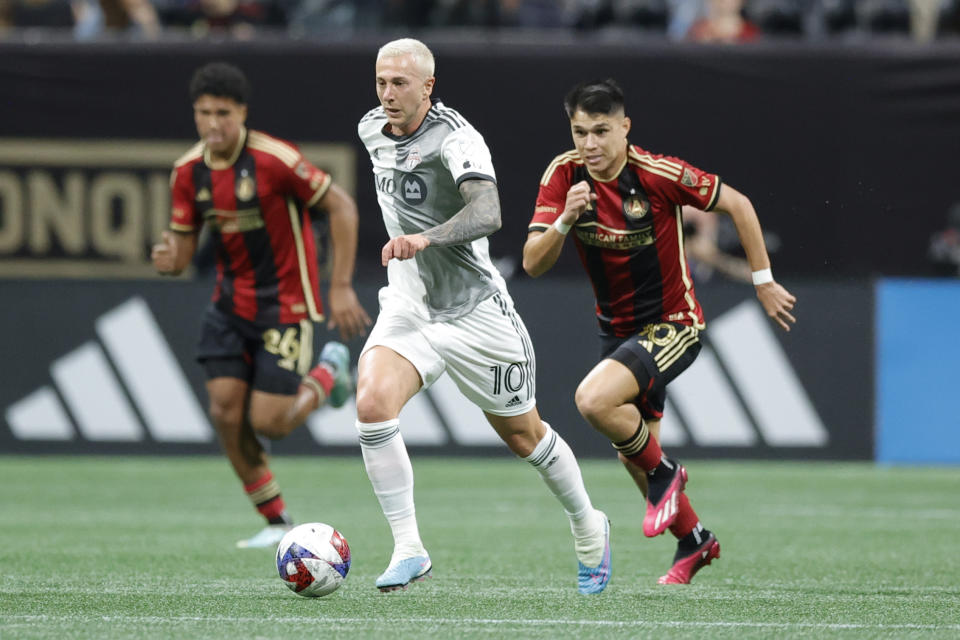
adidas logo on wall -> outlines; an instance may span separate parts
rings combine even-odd
[[[108,442],[134,442],[144,440],[147,432],[155,442],[198,443],[213,441],[213,432],[206,417],[147,304],[141,297],[131,299],[100,317],[96,322],[96,334],[100,341],[91,340],[54,361],[49,368],[53,385],[45,385],[7,408],[4,416],[14,436],[22,440],[72,440],[78,433],[86,440]]]
[[[706,333],[710,344],[705,344],[694,363],[669,385],[667,402],[661,427],[661,440],[664,445],[692,445],[720,447],[747,447],[762,443],[776,447],[826,447],[828,440],[828,432],[776,338],[771,325],[758,303],[751,300],[742,303],[711,322]]]
[[[69,441],[79,438],[92,442],[212,443],[215,435],[197,398],[203,392],[192,388],[145,300],[136,296],[97,318],[94,329],[96,337],[55,359],[49,366],[50,381],[3,409],[3,415],[13,437],[25,441]],[[763,444],[773,447],[826,447],[829,435],[757,302],[747,301],[713,320],[701,353],[693,365],[672,383],[660,433],[664,446],[747,447]],[[463,396],[448,375],[443,375],[427,390],[414,396],[401,413],[404,441],[417,446],[447,445],[501,447],[502,442],[479,409]],[[356,446],[356,407],[352,399],[339,409],[326,408],[310,415],[306,425],[314,441],[324,446]],[[507,408],[522,404],[518,395],[506,402]],[[180,354],[186,366],[194,366],[189,354]],[[583,422],[566,427],[588,429]],[[573,395],[573,389],[555,391]]]

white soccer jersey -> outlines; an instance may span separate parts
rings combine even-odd
[[[371,110],[359,121],[358,132],[371,158],[377,195],[386,228],[391,238],[407,234],[419,233],[445,222],[466,205],[458,188],[463,180],[474,178],[496,181],[490,153],[481,135],[456,111],[435,101],[424,121],[414,133],[408,136],[395,136],[384,131],[388,120],[381,106]],[[388,266],[388,281],[391,288],[410,300],[417,312],[435,322],[459,318],[470,312],[476,305],[499,291],[506,292],[505,282],[490,260],[487,238],[480,238],[468,244],[445,247],[430,247],[410,260],[391,260]]]

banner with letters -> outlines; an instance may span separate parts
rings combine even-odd
[[[0,453],[118,453],[149,454],[217,453],[216,436],[207,417],[203,374],[193,357],[202,310],[209,301],[210,281],[170,280],[0,280],[0,299],[16,302],[0,312],[0,331],[7,336],[0,388]],[[788,335],[767,321],[749,286],[709,282],[697,289],[708,318],[705,345],[695,364],[671,384],[662,429],[664,447],[681,457],[867,459],[873,457],[873,417],[872,290],[868,283],[833,285],[787,283],[798,297],[798,323]],[[596,362],[598,345],[592,293],[585,280],[521,278],[510,283],[510,290],[532,336],[537,355],[537,394],[540,413],[584,457],[611,457],[610,444],[583,421],[572,400],[577,384]],[[401,428],[408,446],[421,453],[510,455],[480,413],[445,375],[408,404],[401,415]],[[358,454],[354,404],[350,401],[341,410],[320,409],[288,439],[270,444],[275,454]],[[372,315],[376,311],[376,282],[359,286],[360,298]],[[355,358],[363,343],[358,339],[349,345]]]
[[[157,278],[149,259],[151,246],[170,223],[170,173],[174,162],[196,141],[173,141],[138,139],[100,140],[0,138],[0,278],[40,277],[101,278]],[[299,147],[306,158],[329,173],[352,195],[356,186],[356,151],[350,144],[316,143]]]

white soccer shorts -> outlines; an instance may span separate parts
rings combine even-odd
[[[375,346],[387,347],[410,361],[419,373],[426,389],[446,371],[463,394],[483,411],[500,416],[523,415],[535,406],[535,356],[529,335],[508,294],[500,292],[483,301],[466,316],[447,322],[432,322],[413,311],[409,302],[388,286],[379,291],[380,313],[360,356]]]

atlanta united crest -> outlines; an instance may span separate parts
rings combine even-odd
[[[623,208],[625,216],[630,219],[639,219],[646,215],[650,206],[648,201],[638,195],[635,195],[623,200]]]
[[[237,182],[236,189],[236,196],[239,201],[249,201],[255,194],[255,190],[256,186],[254,180],[249,175],[245,175]]]

